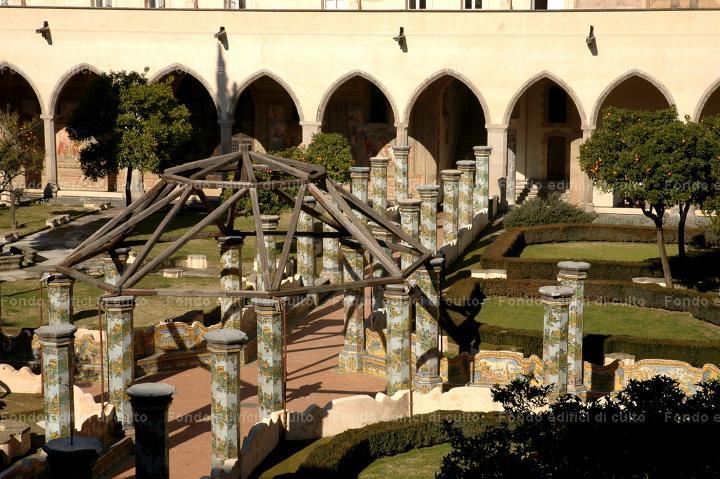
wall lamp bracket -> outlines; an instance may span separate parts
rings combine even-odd
[[[36,28],[36,33],[40,34],[48,43],[48,44],[52,44],[52,39],[50,30],[49,23],[48,21],[44,21],[42,27],[37,29]]]

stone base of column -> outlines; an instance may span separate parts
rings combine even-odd
[[[439,377],[424,378],[416,376],[413,379],[413,388],[415,392],[426,394],[438,387],[443,385],[443,380]]]
[[[351,351],[342,350],[339,356],[339,370],[343,372],[362,372],[362,353]]]
[[[102,446],[99,440],[91,437],[75,436],[71,442],[70,437],[55,439],[48,442],[41,447],[47,455],[47,459],[50,479],[63,479],[67,478],[84,479],[90,479],[93,477],[92,470],[102,450]]]
[[[320,277],[328,280],[330,284],[342,284],[342,273],[340,269],[335,270],[324,270],[320,273]]]
[[[568,385],[567,389],[567,393],[573,395],[578,396],[580,399],[585,400],[587,399],[587,390],[585,386],[584,385],[576,386],[572,385]]]

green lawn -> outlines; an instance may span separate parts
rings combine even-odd
[[[17,229],[18,235],[25,236],[41,230],[45,228],[45,221],[54,216],[58,216],[64,214],[69,214],[71,218],[82,216],[91,212],[87,209],[79,206],[47,205],[37,205],[17,207],[16,211],[16,218],[19,228]],[[9,209],[6,207],[0,207],[0,232],[5,232],[10,231],[9,216]]]
[[[291,441],[281,442],[279,446],[260,464],[250,477],[253,479],[272,479],[280,477],[292,477],[299,467],[306,459],[313,450],[317,447],[328,442],[332,437],[326,437],[315,440],[303,441]]]
[[[606,334],[623,335],[662,339],[707,340],[720,340],[720,327],[695,319],[690,313],[676,312],[625,305],[585,303],[584,330],[585,334]],[[476,318],[478,322],[516,329],[543,330],[543,307],[540,302],[522,298],[487,298]]]
[[[36,327],[40,325],[40,297],[38,279],[2,283],[2,327]],[[209,313],[220,304],[216,298],[195,298],[155,297],[147,296],[136,298],[137,304],[134,317],[135,327],[144,327],[179,316],[190,310],[202,310]],[[98,289],[77,281],[74,287],[74,324],[79,327],[97,329],[97,312],[96,308],[98,297],[103,293]],[[219,279],[209,278],[186,278],[171,279],[156,275],[150,275],[138,283],[139,288],[185,288],[220,289]],[[47,288],[43,287],[43,320],[47,323]]]
[[[628,261],[641,261],[660,257],[657,244],[651,243],[606,242],[563,242],[559,243],[549,243],[529,245],[524,248],[520,256],[522,258],[570,260],[605,260]],[[677,244],[667,244],[666,248],[669,256],[674,256],[678,254]],[[688,253],[693,251],[688,247]]]
[[[441,465],[443,457],[451,451],[451,445],[446,443],[430,447],[415,449],[405,453],[394,456],[382,458],[375,461],[358,475],[359,479],[387,479],[391,478],[416,479],[433,479]]]

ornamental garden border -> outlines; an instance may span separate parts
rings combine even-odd
[[[485,269],[499,269],[506,270],[508,279],[555,279],[557,275],[557,259],[538,259],[522,258],[518,256],[525,246],[536,244],[581,241],[593,241],[654,243],[656,239],[656,231],[654,227],[594,224],[554,224],[538,226],[511,228],[497,238],[486,249],[481,258],[481,267]],[[662,269],[659,259],[638,262],[626,261],[595,260],[592,263],[592,279],[623,279],[630,280],[634,277],[653,276],[662,277]],[[706,259],[688,257],[681,265],[675,258],[671,258],[672,271],[682,271],[692,274],[707,266]],[[686,229],[686,243],[703,245],[709,242],[704,231],[695,229]],[[678,229],[668,228],[664,230],[666,244],[677,243]]]

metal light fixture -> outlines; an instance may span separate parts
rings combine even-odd
[[[214,38],[218,39],[221,43],[227,40],[227,33],[224,26],[221,26],[218,32],[214,34]]]
[[[43,23],[43,27],[36,29],[36,33],[40,34],[48,43],[48,44],[52,44],[51,32],[50,31],[49,23],[48,21],[44,21]]]
[[[407,52],[407,41],[406,37],[404,33],[404,27],[401,26],[399,30],[399,34],[397,36],[393,37],[393,40],[397,42],[403,52]]]
[[[594,26],[590,24],[590,28],[588,36],[586,38],[586,43],[588,47],[590,47],[595,43]]]

